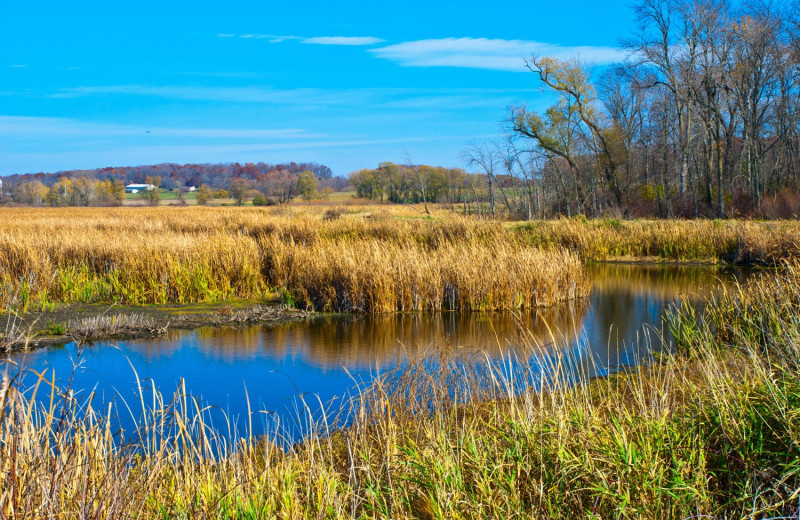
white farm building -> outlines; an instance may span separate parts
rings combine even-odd
[[[130,184],[125,187],[126,193],[131,193],[135,194],[144,191],[151,191],[155,189],[155,186],[152,184]]]

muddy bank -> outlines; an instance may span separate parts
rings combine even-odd
[[[227,326],[272,323],[306,319],[314,313],[271,303],[258,303],[238,301],[220,304],[169,305],[161,306],[150,305],[146,306],[95,304],[67,304],[58,306],[55,310],[29,312],[19,316],[0,314],[0,352],[66,344],[73,341],[89,342],[112,339],[126,339],[161,336],[169,329],[192,329],[207,326]]]

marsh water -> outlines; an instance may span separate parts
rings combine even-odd
[[[161,338],[100,343],[79,349],[73,344],[14,354],[0,362],[11,373],[23,367],[47,374],[86,398],[94,391],[94,407],[115,403],[124,427],[141,410],[139,388],[144,386],[146,399],[150,389],[156,388],[169,399],[182,382],[186,391],[225,415],[227,421],[248,415],[248,410],[265,411],[252,426],[255,434],[271,429],[271,421],[281,421],[293,431],[303,432],[301,407],[336,407],[357,384],[367,384],[380,374],[432,348],[469,353],[478,353],[497,359],[507,356],[522,364],[533,348],[567,353],[579,361],[581,377],[602,376],[623,366],[639,363],[652,350],[662,349],[662,335],[668,336],[663,320],[666,310],[683,296],[698,304],[724,285],[747,279],[745,271],[705,266],[595,264],[587,266],[594,283],[588,299],[526,313],[426,313],[321,317],[275,325],[228,328],[203,328],[190,331],[171,330]]]

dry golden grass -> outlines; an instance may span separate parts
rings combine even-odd
[[[562,252],[548,252],[506,244],[446,243],[432,248],[411,240],[387,243],[374,240],[331,240],[299,248],[272,235],[260,244],[266,252],[268,278],[288,288],[298,304],[326,311],[363,311],[370,312],[440,310],[503,310],[547,306],[560,301],[581,297],[587,294],[589,283],[577,256]]]
[[[566,248],[580,253],[584,259],[599,260],[654,258],[659,260],[678,261],[726,262],[731,263],[773,265],[782,260],[800,257],[800,221],[775,221],[765,222],[730,220],[725,221],[713,220],[645,220],[623,221],[612,219],[590,220],[574,218],[510,225],[533,244],[546,248]]]
[[[220,301],[234,298],[257,299],[278,293],[288,301],[317,310],[374,312],[439,309],[486,310],[528,308],[586,296],[590,284],[576,255],[560,249],[543,251],[520,240],[518,234],[498,224],[466,219],[443,211],[434,220],[415,218],[414,210],[374,207],[350,207],[345,213],[332,216],[319,208],[207,208],[3,209],[0,228],[0,308],[48,307],[56,302],[186,303]]]
[[[563,220],[525,223],[497,223],[465,217],[438,207],[429,216],[414,206],[353,205],[343,206],[297,206],[269,208],[140,208],[0,209],[0,309],[48,308],[58,302],[116,302],[134,304],[187,303],[282,297],[284,301],[316,310],[372,312],[451,309],[476,310],[516,309],[543,306],[588,294],[589,281],[578,259],[606,260],[652,258],[681,261],[719,261],[766,264],[800,256],[800,222]]]

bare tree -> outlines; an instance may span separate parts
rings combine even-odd
[[[490,210],[493,219],[496,218],[494,192],[493,185],[496,184],[495,179],[495,172],[501,163],[501,158],[496,147],[488,144],[471,143],[462,153],[463,160],[469,166],[476,166],[480,168],[486,177],[488,185]]]
[[[404,154],[407,168],[414,172],[418,187],[420,191],[425,213],[430,215],[430,212],[428,208],[426,193],[426,183],[422,175],[421,166],[413,163],[410,153],[405,149]]]

